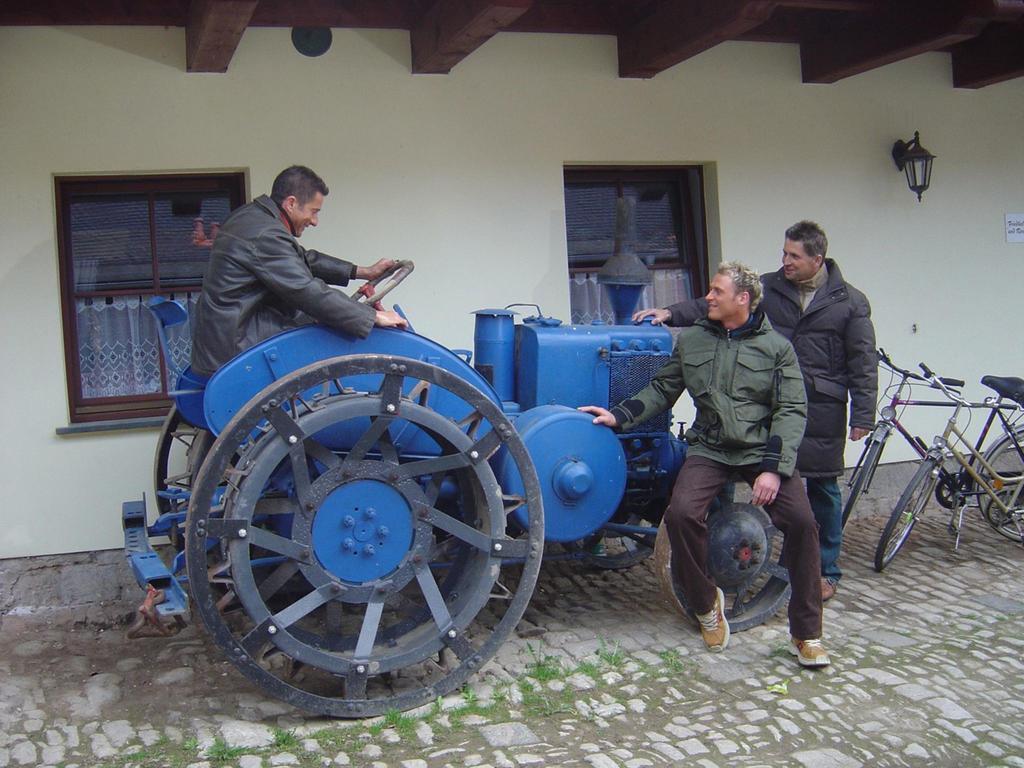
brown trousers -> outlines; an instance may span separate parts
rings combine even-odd
[[[751,486],[759,473],[758,466],[733,467],[704,457],[692,456],[686,459],[677,478],[665,517],[666,527],[672,547],[672,571],[677,581],[682,584],[687,602],[697,613],[708,613],[714,605],[716,586],[707,571],[708,510],[712,501],[732,474],[737,474]],[[820,639],[822,627],[822,605],[820,587],[820,556],[817,526],[801,479],[796,471],[791,478],[783,478],[775,501],[764,508],[784,537],[780,563],[788,569],[792,591],[788,611],[790,632],[796,639]]]

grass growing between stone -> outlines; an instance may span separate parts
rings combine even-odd
[[[534,645],[527,645],[528,662],[519,679],[497,684],[484,701],[473,688],[466,687],[454,698],[440,699],[416,716],[393,710],[365,722],[326,727],[300,738],[294,729],[272,728],[273,744],[264,748],[231,747],[219,736],[204,750],[193,736],[177,744],[164,739],[150,747],[142,748],[101,764],[105,768],[183,768],[203,761],[213,768],[236,766],[243,755],[260,756],[268,766],[270,757],[285,752],[293,754],[300,768],[320,768],[324,760],[345,753],[353,766],[396,757],[417,742],[417,730],[426,726],[439,744],[456,739],[471,725],[572,716],[593,719],[586,704],[580,710],[581,697],[607,702],[625,700],[619,687],[625,673],[635,676],[682,671],[687,666],[677,652],[669,650],[660,654],[661,665],[648,665],[630,658],[617,644],[601,640],[596,654],[571,665],[557,656],[544,654]],[[306,752],[302,747],[304,737],[315,741],[320,751]],[[367,750],[380,753],[368,758]]]

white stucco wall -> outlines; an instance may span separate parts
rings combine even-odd
[[[184,74],[184,32],[179,29],[77,28],[1,28],[0,44],[0,295],[2,382],[0,476],[4,505],[0,557],[118,547],[120,502],[148,492],[156,431],[58,437],[54,429],[68,424],[55,240],[53,174],[248,168],[253,196],[265,192],[277,171],[296,161],[314,167],[332,186],[321,224],[303,243],[365,264],[383,255],[415,258],[419,270],[396,296],[421,332],[454,347],[472,346],[471,310],[516,301],[538,302],[548,314],[567,315],[562,169],[565,164],[708,164],[710,239],[717,254],[774,269],[786,226],[805,216],[823,223],[845,275],[871,296],[880,343],[905,364],[926,360],[937,369],[976,382],[984,372],[1024,375],[1019,312],[1024,246],[1004,243],[1003,214],[1024,211],[1024,78],[974,92],[952,89],[948,56],[928,54],[829,86],[801,84],[797,48],[783,45],[726,43],[646,82],[617,79],[614,38],[503,34],[493,39],[445,76],[410,76],[406,33],[336,30],[333,49],[321,59],[306,59],[292,50],[287,30],[248,29],[226,75]],[[919,205],[888,157],[892,142],[916,131],[937,156],[932,187]]]

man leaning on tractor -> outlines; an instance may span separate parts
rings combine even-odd
[[[721,264],[706,297],[707,317],[680,331],[672,356],[644,390],[609,410],[591,405],[579,409],[595,415],[594,423],[625,430],[671,408],[684,391],[688,391],[697,408],[695,422],[686,435],[690,448],[676,481],[664,519],[672,550],[671,568],[698,620],[705,645],[713,652],[724,650],[730,637],[722,590],[709,578],[706,566],[708,543],[707,515],[712,501],[733,473],[743,478],[753,489],[752,503],[763,506],[784,536],[782,560],[789,571],[792,594],[789,604],[790,647],[802,666],[821,667],[831,663],[822,642],[822,603],[817,526],[796,466],[796,455],[806,424],[806,395],[793,347],[771,324],[759,306],[762,287],[756,271],[735,261]]]

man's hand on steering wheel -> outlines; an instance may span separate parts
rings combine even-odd
[[[356,279],[374,280],[394,270],[396,266],[396,261],[392,259],[381,259],[369,267],[357,266],[355,272]]]
[[[414,262],[406,260],[398,260],[382,259],[370,267],[357,267],[356,276],[369,281],[354,292],[351,297],[358,302],[366,302],[379,311],[383,309],[380,300],[401,283],[414,269]],[[372,272],[375,277],[368,277]]]

